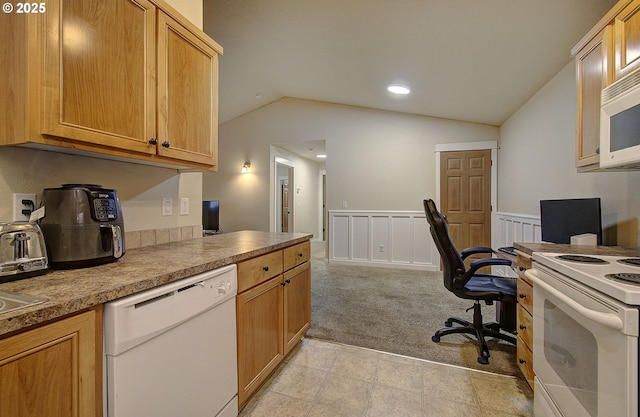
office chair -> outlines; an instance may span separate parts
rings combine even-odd
[[[479,268],[495,265],[511,265],[510,261],[506,259],[492,258],[483,258],[471,261],[468,271],[465,267],[463,260],[471,255],[481,253],[493,253],[492,248],[480,247],[466,248],[460,254],[449,237],[447,224],[443,215],[438,211],[434,202],[430,198],[423,201],[426,216],[434,242],[442,258],[444,286],[459,298],[474,300],[473,311],[473,323],[456,317],[449,317],[445,322],[446,327],[439,330],[431,337],[434,342],[439,342],[442,336],[457,333],[473,334],[477,337],[479,354],[477,359],[480,364],[488,364],[489,352],[485,337],[489,336],[515,344],[515,337],[500,332],[500,323],[483,323],[480,301],[484,301],[488,305],[492,305],[495,300],[506,304],[502,306],[512,309],[515,316],[516,298],[516,279],[504,278],[477,272]],[[461,324],[461,327],[453,327],[453,323]]]

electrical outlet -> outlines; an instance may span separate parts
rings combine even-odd
[[[384,252],[384,245],[379,245],[379,252],[382,253]]]
[[[21,193],[13,193],[13,221],[29,221],[30,216],[31,212],[35,210],[36,196],[35,194]]]
[[[162,216],[171,216],[173,213],[172,209],[173,199],[171,198],[162,198]]]
[[[180,198],[180,215],[188,215],[189,213],[189,198]]]

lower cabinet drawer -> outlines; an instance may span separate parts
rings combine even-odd
[[[522,307],[522,305],[518,305],[517,312],[517,331],[518,335],[527,346],[531,350],[533,346],[533,320],[531,314]]]
[[[238,294],[282,273],[283,271],[283,252],[279,250],[277,251],[244,261],[237,264],[238,284]]]
[[[309,261],[310,257],[310,243],[311,242],[307,241],[302,243],[288,247],[283,250],[283,254],[284,270],[286,271],[307,261]]]
[[[517,341],[517,356],[518,366],[523,374],[528,383],[533,390],[534,387],[533,357],[532,352],[529,348],[524,342],[520,336],[518,336]]]
[[[518,304],[530,313],[534,312],[533,311],[533,290],[532,286],[521,278],[517,278],[517,298]]]

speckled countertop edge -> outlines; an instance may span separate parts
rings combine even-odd
[[[45,274],[36,277],[0,284],[0,291],[38,297],[47,298],[47,302],[0,314],[0,336],[86,309],[120,298],[226,265],[232,264],[290,246],[310,240],[313,235],[301,233],[274,233],[254,231],[241,231],[185,241],[127,250],[124,256],[116,262],[95,267],[70,270],[51,270]]]

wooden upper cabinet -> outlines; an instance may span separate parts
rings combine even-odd
[[[615,79],[617,80],[640,66],[640,0],[634,0],[619,13],[616,17],[613,24],[615,43]]]
[[[144,0],[116,0],[112,1],[92,0],[72,1],[54,0],[47,3],[45,62],[47,70],[44,74],[45,91],[43,113],[44,124],[42,133],[105,146],[153,154],[157,151],[147,141],[155,136],[155,51],[154,44],[156,7]]]
[[[64,152],[79,153],[90,152],[92,155],[181,168],[217,170],[218,58],[223,48],[162,0],[48,0],[45,13],[16,15],[0,26],[0,38],[6,42],[0,50],[0,66],[4,74],[0,81],[0,108],[9,109],[1,115],[4,123],[0,123],[0,145],[23,145],[53,147]]]
[[[600,117],[601,90],[609,84],[613,73],[609,68],[612,61],[611,34],[611,27],[607,26],[596,37],[577,54],[576,59],[577,103],[577,128],[576,167],[583,167],[599,163]]]
[[[159,13],[158,19],[158,131],[159,153],[164,156],[217,165],[218,54],[212,47],[194,35],[165,14]]]

